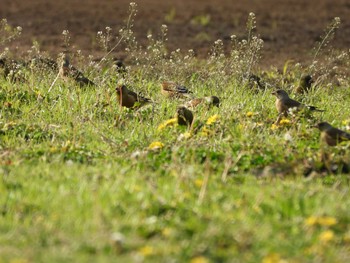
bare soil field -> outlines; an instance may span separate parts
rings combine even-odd
[[[168,27],[168,47],[170,51],[179,48],[184,51],[193,48],[199,57],[206,57],[214,41],[221,38],[228,47],[231,35],[236,35],[240,38],[244,38],[246,22],[249,12],[254,12],[257,20],[257,30],[264,42],[263,58],[260,65],[264,67],[274,66],[281,67],[287,59],[291,59],[301,62],[307,63],[310,58],[310,53],[314,45],[332,19],[337,16],[341,18],[342,23],[335,39],[332,43],[335,48],[347,50],[350,46],[350,3],[346,0],[320,0],[316,1],[292,0],[249,0],[243,1],[221,0],[204,0],[200,1],[188,0],[167,1],[161,0],[143,0],[137,2],[138,10],[133,29],[140,45],[147,45],[147,34],[152,33],[155,37],[159,34],[161,25],[165,23]],[[22,36],[11,44],[11,48],[18,54],[22,54],[31,47],[34,40],[39,41],[41,50],[46,51],[54,57],[63,50],[62,45],[62,31],[66,29],[70,31],[72,48],[81,49],[84,54],[92,54],[99,57],[102,53],[96,42],[96,34],[107,26],[111,27],[115,35],[125,23],[128,15],[129,0],[119,0],[115,1],[103,0],[61,0],[57,1],[37,0],[28,1],[16,0],[0,0],[0,18],[7,18],[9,24],[23,27]],[[114,55],[127,59],[121,47]]]

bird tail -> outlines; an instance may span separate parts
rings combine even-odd
[[[325,112],[325,110],[318,109],[317,107],[313,106],[307,106],[308,109],[312,111],[323,112]]]
[[[350,134],[348,133],[344,133],[346,132],[342,133],[340,136],[340,139],[343,141],[349,141],[350,139]]]

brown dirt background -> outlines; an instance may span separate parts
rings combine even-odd
[[[292,59],[299,62],[307,63],[310,59],[312,49],[326,27],[334,17],[339,16],[342,21],[341,27],[332,43],[336,49],[350,49],[350,2],[346,0],[249,0],[236,1],[232,0],[179,0],[175,1],[157,0],[142,0],[136,1],[138,12],[135,20],[134,31],[139,44],[147,45],[146,34],[151,32],[154,36],[158,35],[162,24],[168,24],[168,47],[170,51],[179,48],[184,51],[192,48],[201,57],[205,57],[216,39],[223,39],[225,44],[229,44],[229,37],[234,34],[241,38],[245,36],[245,26],[249,12],[255,12],[257,23],[257,31],[264,41],[263,58],[260,66],[267,67],[272,66],[281,67],[287,59]],[[73,0],[34,0],[30,1],[16,0],[0,0],[0,18],[7,18],[10,25],[23,27],[23,35],[11,44],[11,48],[18,54],[23,54],[31,47],[33,40],[38,40],[41,50],[49,52],[53,57],[63,50],[62,45],[62,31],[67,28],[71,34],[71,44],[74,49],[81,49],[85,55],[90,54],[97,56],[102,54],[96,43],[96,33],[108,26],[112,28],[115,33],[123,26],[128,15],[129,0],[87,0],[83,1]],[[206,26],[196,25],[190,22],[195,16],[210,15],[210,23]],[[175,15],[172,21],[166,21],[166,15],[172,11]],[[123,50],[118,49],[114,55],[124,57]]]

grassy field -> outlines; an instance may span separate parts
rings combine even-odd
[[[248,20],[247,40],[238,41],[233,38],[232,53],[224,54],[221,41],[215,42],[212,53],[205,62],[197,60],[190,51],[187,55],[177,51],[165,54],[166,27],[162,28],[162,38],[155,40],[150,37],[150,46],[144,52],[138,48],[129,31],[120,37],[128,49],[130,60],[126,75],[117,72],[108,57],[100,64],[78,52],[72,52],[72,62],[98,85],[80,88],[74,80],[55,79],[58,72],[38,65],[33,62],[11,75],[0,79],[0,174],[0,262],[189,262],[193,263],[218,262],[348,262],[350,258],[349,144],[345,143],[335,147],[322,147],[319,131],[311,126],[323,119],[345,130],[350,124],[350,80],[346,70],[349,65],[349,54],[332,50],[323,54],[322,62],[317,60],[323,43],[316,47],[315,57],[310,65],[301,65],[288,62],[282,71],[272,68],[263,72],[257,67],[262,43],[252,30],[255,22],[252,14]],[[212,108],[200,107],[193,110],[195,121],[191,128],[163,124],[174,116],[177,106],[185,102],[180,100],[169,100],[160,94],[160,83],[164,80],[174,80],[187,86],[197,98],[214,94],[221,99],[221,106]],[[302,116],[290,117],[279,125],[273,124],[277,118],[275,99],[270,93],[278,87],[286,89],[292,97],[325,110],[307,118]],[[156,102],[137,111],[121,108],[117,101],[115,87],[122,80],[134,89]],[[313,74],[316,80],[311,92],[297,96],[293,91],[303,73]],[[260,75],[267,85],[261,91],[245,77],[248,72]],[[45,56],[34,47],[29,56]]]

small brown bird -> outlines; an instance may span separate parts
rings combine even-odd
[[[334,127],[328,123],[326,122],[321,122],[314,126],[314,127],[319,129],[321,132],[321,140],[330,146],[334,146],[341,142],[350,140],[350,134],[346,132]]]
[[[165,96],[169,98],[180,98],[191,97],[191,92],[184,86],[179,85],[174,82],[170,82],[169,81],[161,83],[161,93]]]
[[[125,85],[121,85],[116,88],[118,101],[119,101],[120,106],[123,106],[129,108],[137,109],[147,104],[152,102],[151,100],[140,95],[128,89]]]
[[[287,117],[288,114],[291,110],[296,109],[294,110],[299,111],[302,109],[307,109],[311,111],[316,111],[323,112],[323,110],[319,110],[317,107],[313,106],[308,106],[290,98],[286,91],[280,89],[273,92],[272,91],[272,95],[274,95],[277,97],[275,105],[277,110],[279,114],[279,116],[276,122],[278,124],[282,117],[282,116]]]
[[[95,85],[94,82],[93,82],[84,76],[83,73],[70,64],[69,56],[66,54],[64,56],[63,54],[62,60],[59,71],[59,75],[66,81],[69,79],[67,78],[73,78],[81,87],[84,86],[93,86]]]
[[[296,92],[300,94],[302,94],[309,91],[311,88],[312,83],[314,82],[311,76],[307,74],[303,74],[300,79],[299,85],[296,89]]]
[[[194,108],[200,105],[204,105],[205,104],[209,106],[209,107],[214,106],[219,107],[220,105],[220,101],[218,97],[216,96],[208,96],[206,97],[200,98],[196,98],[189,101],[185,103],[185,106],[190,108]]]
[[[184,106],[179,106],[177,109],[176,113],[176,117],[179,125],[182,125],[191,126],[193,121],[193,115],[192,111],[188,109]]]

